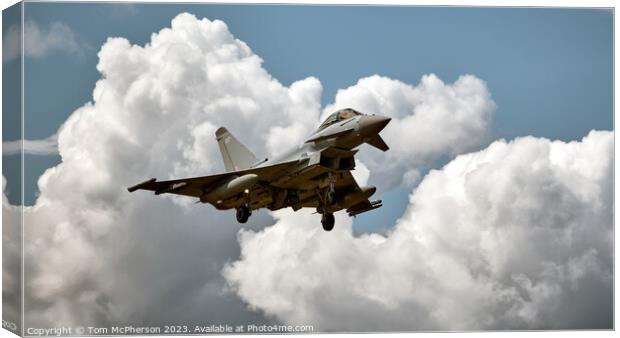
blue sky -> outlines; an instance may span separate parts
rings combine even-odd
[[[322,104],[332,103],[337,90],[355,84],[359,78],[376,73],[416,85],[423,74],[434,73],[445,82],[452,82],[461,74],[473,74],[486,81],[497,107],[491,132],[493,139],[530,135],[565,140],[578,140],[592,129],[613,129],[613,11],[601,9],[559,9],[424,7],[231,5],[141,4],[137,5],[117,4],[26,3],[25,18],[47,28],[53,22],[62,22],[74,32],[80,51],[69,53],[55,50],[42,58],[25,58],[25,137],[29,139],[45,138],[54,133],[71,112],[90,100],[95,81],[99,78],[96,68],[98,50],[109,36],[122,36],[141,46],[149,40],[151,34],[170,24],[170,20],[180,12],[187,11],[197,16],[224,20],[235,36],[249,45],[264,61],[264,68],[285,85],[308,76],[316,76],[323,85]],[[402,188],[380,195],[384,202],[381,212],[370,212],[356,219],[356,229],[362,231],[387,227],[400,215],[407,204],[407,188]],[[48,167],[60,162],[59,156],[26,156],[25,204],[33,204],[38,176]],[[7,170],[9,197],[15,204],[15,170]]]

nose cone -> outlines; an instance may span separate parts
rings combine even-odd
[[[360,120],[359,124],[359,128],[360,134],[367,137],[377,135],[392,119],[389,117],[377,115],[371,115],[369,116],[363,116]]]

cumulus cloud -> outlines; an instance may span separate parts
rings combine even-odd
[[[432,170],[410,196],[410,205],[393,230],[385,236],[371,233],[354,238],[349,218],[340,216],[334,231],[325,234],[317,225],[316,216],[307,212],[293,215],[290,211],[275,211],[276,224],[261,231],[240,231],[241,259],[227,266],[223,272],[232,287],[252,308],[286,323],[312,323],[322,330],[372,331],[379,330],[431,330],[611,328],[613,324],[612,161],[613,133],[593,131],[581,141],[568,143],[524,136],[510,142],[499,140],[480,152],[459,156],[440,170]]]
[[[458,154],[479,149],[489,142],[488,130],[496,107],[484,82],[472,75],[461,76],[452,84],[446,84],[433,74],[423,76],[419,85],[415,86],[396,80],[376,75],[361,79],[353,86],[338,91],[334,102],[323,109],[323,117],[340,108],[351,107],[368,114],[378,114],[392,117],[392,121],[381,134],[391,149],[386,154],[374,149],[364,150],[359,154],[371,171],[371,181],[387,188],[395,186],[403,182],[409,184],[416,183],[423,171],[428,169],[429,165],[439,158]]]
[[[225,264],[242,254],[235,240],[240,227],[232,212],[220,212],[182,197],[154,196],[145,192],[127,193],[126,187],[153,176],[162,179],[204,175],[224,170],[214,137],[216,127],[225,126],[258,155],[272,157],[285,150],[283,144],[295,146],[317,126],[321,115],[347,104],[367,113],[383,113],[395,119],[384,133],[393,150],[386,153],[364,152],[354,174],[359,181],[373,180],[379,157],[395,152],[410,160],[387,157],[393,164],[384,170],[395,179],[386,186],[416,175],[435,158],[455,155],[481,145],[494,107],[483,81],[469,75],[447,85],[433,75],[425,76],[418,87],[378,76],[363,79],[355,86],[339,93],[334,104],[322,109],[320,101],[322,86],[313,76],[284,87],[262,67],[262,60],[244,42],[234,38],[223,21],[200,19],[184,13],[172,19],[171,26],[153,34],[145,46],[133,45],[125,38],[109,38],[99,51],[97,69],[101,74],[91,101],[74,111],[58,132],[57,143],[62,162],[44,173],[38,182],[40,194],[34,206],[24,208],[25,236],[25,308],[29,315],[24,326],[92,325],[174,323],[263,323],[273,321],[310,321],[326,329],[339,328],[368,319],[354,330],[404,327],[401,316],[389,316],[400,309],[419,320],[420,328],[437,326],[438,318],[457,316],[441,307],[438,314],[429,312],[425,302],[405,297],[406,307],[402,307],[400,288],[392,287],[393,296],[383,295],[383,284],[396,282],[390,278],[397,270],[415,269],[416,261],[404,267],[401,263],[421,250],[438,270],[442,259],[458,268],[447,253],[436,257],[429,252],[443,246],[412,249],[396,231],[404,231],[409,214],[405,215],[392,236],[368,235],[353,239],[350,220],[339,213],[333,233],[324,233],[312,211],[255,213],[242,234],[243,258],[221,274]],[[446,134],[436,147],[424,148],[424,140],[398,125],[414,126],[410,118],[429,128],[440,128]],[[591,276],[589,268],[606,267],[597,263],[606,253],[592,250],[589,256],[575,256],[571,276]],[[512,278],[516,292],[545,292],[539,281],[526,271]],[[369,96],[378,108],[347,102],[346,93],[354,93],[363,87],[373,89]],[[252,277],[256,288],[267,292],[259,302],[246,290]],[[309,264],[319,264],[310,277],[297,270]],[[292,268],[271,286],[277,270],[279,266]],[[411,275],[406,272],[398,282],[412,289]],[[401,138],[416,146],[409,150],[393,141]],[[453,327],[465,326],[470,317],[464,313]],[[383,306],[387,310],[378,314],[359,311]],[[532,308],[524,312],[535,320],[543,317]],[[363,294],[370,295],[359,303],[345,303]],[[514,295],[500,288],[497,298]],[[422,300],[436,296],[428,290],[422,294]],[[262,312],[249,311],[241,298],[249,304]],[[333,275],[328,288],[322,275]],[[259,238],[273,239],[260,248]],[[247,257],[250,252],[263,250],[256,258]],[[390,244],[400,237],[403,248]],[[329,321],[335,317],[342,318],[341,325]],[[468,269],[454,270],[467,277]],[[388,101],[401,107],[390,110]],[[276,266],[267,258],[281,259]],[[357,268],[360,262],[372,269]],[[299,246],[300,237],[309,241]],[[247,271],[261,271],[255,277]],[[235,288],[224,288],[229,281]],[[495,321],[485,327],[501,325]],[[347,285],[347,293],[338,292]]]
[[[2,142],[2,152],[3,156],[20,154],[23,150],[24,154],[33,155],[58,155],[57,139],[57,135],[55,134],[47,138],[36,140],[31,140],[25,139],[22,141],[19,140],[15,141]]]
[[[21,237],[21,208],[16,206],[11,205],[6,197],[6,180],[3,175],[2,180],[2,188],[3,192],[2,201],[2,286],[2,298],[3,320],[13,324],[4,325],[2,326],[12,331],[18,331],[21,326],[21,287],[22,283],[21,274],[21,258],[22,254]]]
[[[79,45],[76,40],[75,34],[69,26],[64,23],[57,21],[50,23],[48,27],[40,27],[38,23],[32,20],[25,20],[24,27],[23,44],[25,56],[38,59],[46,57],[50,53],[60,51],[66,53],[79,55],[81,51]],[[3,62],[9,62],[19,57],[21,48],[21,27],[12,24],[7,30],[3,38]]]
[[[58,148],[62,162],[44,173],[38,182],[40,194],[34,207],[25,209],[26,234],[26,310],[29,314],[25,325],[44,326],[54,323],[74,325],[122,323],[134,324],[160,322],[204,323],[205,318],[214,322],[267,322],[258,315],[247,311],[236,296],[224,293],[220,271],[225,261],[237,256],[240,250],[234,243],[239,226],[230,212],[215,212],[213,207],[183,203],[191,200],[179,197],[157,198],[143,192],[128,194],[126,187],[149,177],[167,178],[203,175],[223,170],[214,135],[216,126],[225,125],[257,153],[269,154],[267,144],[273,128],[302,124],[302,132],[309,131],[319,114],[321,86],[316,78],[305,79],[285,88],[261,67],[262,60],[244,43],[234,38],[222,21],[198,20],[190,14],[182,14],[173,19],[171,27],[154,34],[146,46],[131,45],[125,38],[111,38],[101,47],[97,68],[102,75],[93,92],[93,100],[75,111],[58,131]],[[251,226],[258,227],[270,224],[271,218],[263,212],[254,215]]]

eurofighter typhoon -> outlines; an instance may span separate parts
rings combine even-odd
[[[264,208],[274,210],[291,207],[296,211],[304,207],[313,208],[322,216],[321,222],[324,230],[329,231],[334,227],[334,213],[344,209],[352,216],[381,207],[383,203],[379,200],[368,200],[377,190],[372,186],[359,187],[351,173],[355,166],[354,156],[358,151],[357,147],[365,142],[383,151],[390,149],[378,134],[392,120],[388,117],[363,114],[347,107],[331,114],[301,146],[277,158],[259,160],[224,127],[220,127],[215,134],[227,172],[213,175],[165,181],[158,181],[154,178],[128,188],[129,193],[140,189],[154,191],[155,195],[166,193],[196,197],[200,202],[212,204],[216,209],[223,210],[235,208],[237,221],[241,223],[246,223],[253,210]]]

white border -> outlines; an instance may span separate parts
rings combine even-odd
[[[251,4],[261,3],[276,4],[306,4],[381,5],[454,6],[505,7],[586,7],[615,8],[615,1],[609,0],[593,0],[589,1],[577,0],[509,0],[501,2],[489,0],[445,0],[441,1],[423,0],[408,1],[404,0],[376,1],[364,0],[340,0],[336,1],[322,0],[297,0],[293,1],[277,0],[262,1],[258,0],[245,0],[235,1],[225,0],[215,1],[185,0],[181,1],[175,0],[102,1],[92,0],[74,0],[52,1],[28,0],[28,2],[150,2],[173,3],[242,3]],[[509,337],[608,337],[615,336],[615,331],[530,331],[508,332],[492,332],[446,333],[381,333],[376,335],[383,337],[391,336],[396,337],[403,337],[407,336],[436,338],[484,335],[488,337],[492,336]],[[616,41],[618,34],[618,29],[615,23],[615,12],[614,15],[614,131],[619,128],[615,116],[615,100],[618,95],[618,89],[616,83],[618,73],[616,68],[617,56],[615,52]],[[618,188],[618,184],[615,179],[617,171],[615,160],[620,153],[615,146],[615,137],[614,135],[614,243],[617,238],[615,230],[615,216],[618,211],[615,202],[615,192]],[[615,273],[618,268],[618,262],[615,258],[616,253],[614,244],[614,326],[616,329],[616,310],[620,303],[615,293],[618,282]],[[332,337],[336,338],[367,337],[367,334],[312,334],[312,337]],[[17,0],[7,0],[2,2],[2,10],[20,2]],[[8,331],[0,328],[0,337],[15,337]],[[228,335],[225,337],[252,337],[255,335]],[[279,337],[282,335],[260,335],[260,337]],[[23,40],[22,42],[22,78],[23,80]],[[23,94],[22,96],[22,135],[23,131]],[[0,103],[2,98],[2,84],[0,80]],[[23,326],[23,299],[22,301],[22,330]],[[0,138],[2,133],[0,120]],[[0,254],[1,252],[2,244],[0,240]],[[0,26],[3,19],[0,15]],[[0,312],[3,306],[0,301]],[[143,336],[126,336],[130,337],[145,337]],[[0,53],[3,51],[0,43]],[[0,66],[0,76],[3,74]],[[22,94],[24,84],[22,80]],[[23,154],[22,156],[22,170],[23,168]],[[22,260],[23,258],[23,244],[22,246]],[[22,265],[22,279],[23,277],[23,263]],[[22,12],[22,25],[23,23],[23,10]],[[0,156],[0,166],[2,161]]]

